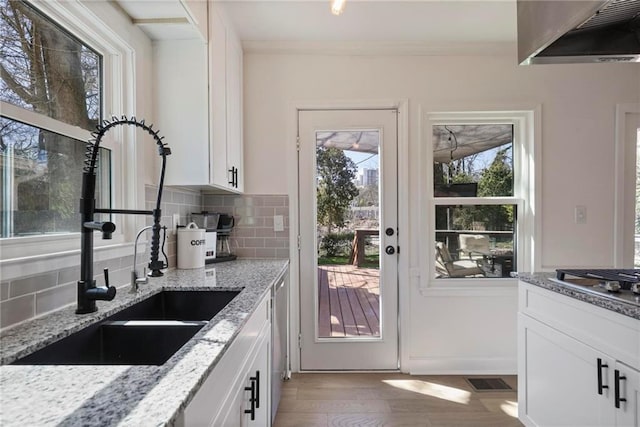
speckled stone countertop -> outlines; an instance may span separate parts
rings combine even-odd
[[[616,312],[636,319],[640,319],[640,306],[612,296],[596,292],[588,288],[577,285],[555,281],[555,273],[518,273],[517,277],[524,282],[544,288],[560,294],[592,304],[596,306]]]
[[[99,301],[97,313],[79,316],[74,313],[75,307],[67,307],[41,318],[21,324],[0,334],[0,421],[2,427],[15,426],[154,426],[173,425],[228,347],[266,292],[287,273],[288,260],[237,260],[194,270],[169,270],[163,278],[150,279],[149,284],[141,285],[138,294],[128,294],[129,287],[119,288],[116,298],[110,302]],[[15,360],[165,289],[207,290],[212,288],[223,290],[244,289],[202,329],[164,364],[159,366],[133,366],[113,365],[91,366],[50,366],[7,365]]]

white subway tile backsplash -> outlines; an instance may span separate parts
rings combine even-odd
[[[29,319],[35,317],[35,294],[30,294],[7,300],[0,303],[0,328],[4,328]]]
[[[28,294],[32,294],[39,291],[56,286],[58,282],[58,271],[48,273],[12,280],[9,287],[9,297],[12,298]]]
[[[66,305],[76,302],[77,287],[77,283],[69,283],[71,284],[57,286],[41,292],[36,293],[35,298],[35,314],[38,315],[55,310]]]
[[[240,248],[241,247],[237,248],[233,249],[235,255],[242,258],[257,258],[256,253],[256,248],[248,248],[244,247]]]
[[[75,283],[80,279],[80,266],[75,266],[77,267],[72,267],[59,270],[58,275],[58,284]]]
[[[231,234],[231,241],[232,251],[240,257],[253,258],[268,258],[281,257],[288,258],[289,236],[289,216],[288,197],[284,195],[205,195],[203,199],[204,203],[203,209],[211,212],[230,213],[234,216],[236,224]],[[273,215],[283,215],[285,229],[281,232],[274,232],[273,227]]]
[[[273,196],[264,199],[264,206],[267,207],[283,207],[287,205],[287,197],[285,196]]]
[[[157,187],[146,186],[145,189],[145,201],[153,201],[157,200]],[[163,200],[165,196],[163,193]]]
[[[4,301],[5,300],[9,298],[9,282],[1,282],[0,285],[0,300]]]
[[[231,235],[231,247],[234,254],[242,258],[289,258],[289,208],[288,197],[284,195],[234,195],[202,194],[198,191],[179,188],[166,187],[163,193],[162,206],[162,225],[171,226],[173,213],[180,214],[180,225],[186,225],[191,219],[191,214],[205,210],[233,215],[236,223]],[[65,264],[64,268],[37,275],[28,274],[30,268],[24,268],[24,275],[11,280],[0,282],[0,328],[5,328],[29,319],[42,313],[54,310],[75,302],[77,282],[80,276],[80,269],[78,265]],[[133,260],[133,250],[131,255],[111,259],[96,261],[94,265],[94,272],[100,286],[104,285],[103,268],[109,268],[111,284],[120,288],[129,286]],[[169,233],[165,245],[170,267],[176,267],[177,235]],[[145,189],[145,209],[150,210],[154,209],[157,195],[157,187],[149,185]],[[273,215],[283,215],[285,230],[281,232],[273,232]],[[149,245],[145,253],[138,252],[138,268],[141,272],[149,260]],[[147,225],[152,225],[152,218],[148,215],[143,222]]]
[[[125,286],[130,284],[131,280],[131,276],[132,266],[125,269],[121,269],[110,273],[110,281],[112,286],[121,287]],[[138,269],[140,275],[143,271],[143,267]]]
[[[288,259],[290,255],[289,253],[288,242],[287,243],[287,247],[285,248],[277,248],[276,250],[276,254],[275,258]]]
[[[255,249],[256,257],[259,258],[276,258],[276,249],[274,248],[257,248]]]
[[[259,228],[257,227],[253,229],[255,232],[255,237],[266,237],[264,238],[272,237],[274,236],[274,232],[272,227],[270,228],[265,228],[261,227]]]

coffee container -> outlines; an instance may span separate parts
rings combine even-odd
[[[193,221],[185,227],[179,228],[177,232],[177,269],[192,269],[205,267],[205,250],[206,246],[205,229],[199,228]]]
[[[218,239],[217,232],[218,222],[221,215],[218,213],[203,211],[199,213],[192,213],[191,216],[192,220],[196,223],[198,227],[205,230],[205,264],[215,262],[217,255],[217,249]]]

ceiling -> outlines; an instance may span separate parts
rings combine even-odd
[[[216,0],[238,34],[245,52],[256,50],[278,50],[306,52],[324,50],[349,53],[430,54],[486,54],[515,52],[516,40],[516,0],[346,0],[344,12],[338,16],[331,14],[329,0]],[[176,39],[197,37],[197,29],[190,24],[181,1],[173,0],[109,0],[116,4],[153,39]],[[201,5],[205,0],[189,0],[187,4]]]
[[[510,45],[516,42],[516,0],[421,0],[405,1],[363,0],[347,0],[344,12],[338,16],[331,15],[329,0],[299,0],[295,1],[271,0],[227,0],[221,1],[242,42],[316,43],[323,42],[378,43],[383,42],[399,44],[406,43],[436,46],[467,45]]]

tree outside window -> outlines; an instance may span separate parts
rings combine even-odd
[[[18,113],[2,116],[0,123],[0,176],[2,192],[2,227],[0,237],[13,237],[37,234],[77,231],[78,225],[78,201],[80,196],[81,174],[85,152],[85,141],[76,139],[65,134],[65,124],[91,131],[101,118],[102,98],[102,57],[88,46],[24,1],[0,0],[0,102],[19,107]],[[98,191],[108,198],[110,182],[103,180]],[[109,167],[108,150],[101,149],[103,167]],[[55,119],[47,122],[48,129],[41,128],[39,116]],[[24,109],[37,115],[20,113]]]

